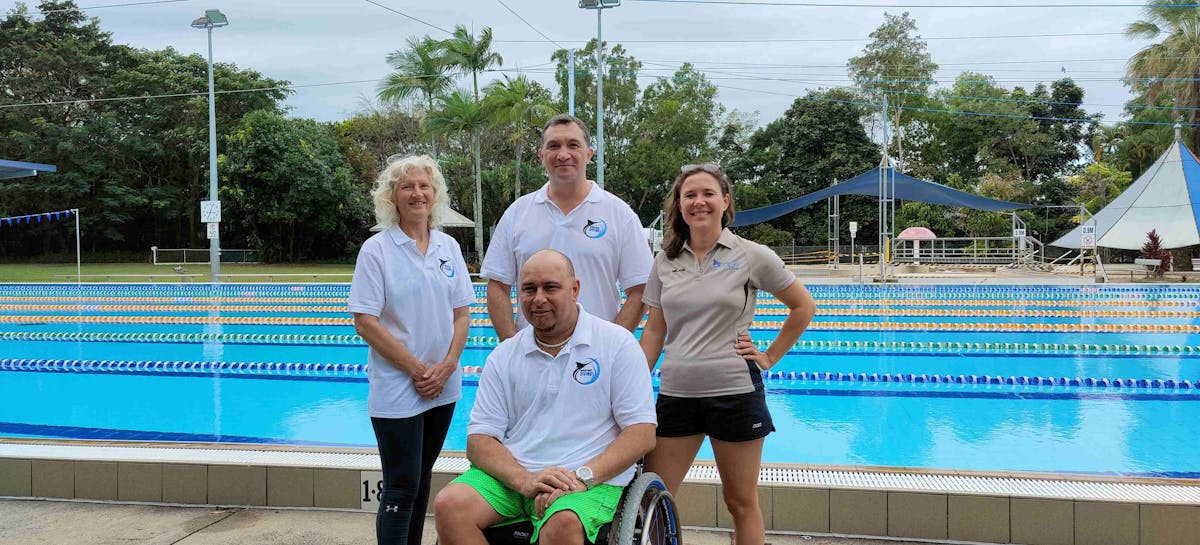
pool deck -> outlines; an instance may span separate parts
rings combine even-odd
[[[374,515],[369,513],[301,510],[193,507],[26,500],[0,500],[0,545],[34,544],[79,545],[99,545],[136,543],[140,545],[227,545],[242,544],[267,545],[374,545]],[[769,533],[766,540],[769,545],[881,545],[915,542],[907,542],[777,533]],[[685,528],[685,545],[732,545],[732,533],[722,530]],[[425,528],[424,545],[434,545],[433,520],[428,519]]]
[[[994,473],[887,468],[805,466],[774,464],[761,470],[759,496],[768,531],[788,535],[814,535],[937,542],[1016,543],[1040,545],[1196,545],[1200,529],[1200,484],[1193,480],[1042,474]],[[0,439],[0,498],[31,500],[51,499],[170,506],[196,505],[215,513],[252,508],[243,518],[253,521],[267,512],[305,509],[317,520],[332,511],[369,516],[377,504],[363,498],[365,484],[380,480],[378,456],[371,448],[322,450],[261,446],[252,451],[230,445],[196,445]],[[692,467],[677,498],[684,527],[730,529],[732,520],[719,500],[722,494],[715,467],[701,463]],[[445,453],[434,467],[434,489],[439,489],[468,466],[461,453]],[[0,545],[5,543],[4,505],[0,503]],[[28,536],[12,543],[58,543]]]

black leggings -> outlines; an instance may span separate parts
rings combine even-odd
[[[405,419],[371,418],[381,457],[384,483],[380,496],[376,525],[377,541],[379,545],[420,545],[430,491],[432,468],[442,448],[453,415],[455,404],[449,403]]]

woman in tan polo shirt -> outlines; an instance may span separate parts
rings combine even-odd
[[[657,402],[658,427],[656,448],[645,459],[645,468],[661,475],[671,492],[676,494],[706,435],[710,439],[721,481],[725,504],[733,517],[736,545],[761,545],[765,538],[764,522],[758,504],[757,485],[765,436],[774,430],[766,403],[761,373],[780,360],[801,335],[815,314],[815,304],[807,289],[788,271],[779,257],[766,247],[739,237],[727,229],[735,217],[730,179],[717,164],[685,165],[675,180],[666,205],[665,218],[670,228],[662,251],[657,255],[643,296],[650,312],[640,341],[651,371],[663,353],[660,393]],[[765,352],[758,351],[748,336],[759,288],[773,294],[790,309],[775,340]]]

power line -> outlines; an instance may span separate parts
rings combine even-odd
[[[497,0],[503,7],[515,16],[531,29],[548,41],[552,43],[561,49],[568,49],[556,41],[552,39],[535,27],[510,7],[502,0]]]
[[[112,102],[150,99],[190,97],[208,95],[207,91],[197,91],[197,92],[148,95],[136,95],[117,97],[110,97],[87,99],[70,99],[55,101],[17,103],[11,104],[0,104],[0,109],[23,107]],[[282,90],[292,90],[308,88],[371,83],[377,83],[379,79],[369,79],[305,84],[292,84],[276,86],[214,91],[214,94],[233,94]],[[519,68],[515,69],[495,68],[481,71],[485,72],[522,72]],[[421,78],[438,77],[434,75],[416,75],[412,78]],[[549,61],[536,65],[531,66],[535,67],[542,66],[554,62]]]
[[[83,11],[119,7],[136,6],[171,3],[186,2],[190,0],[152,0],[154,1],[136,2],[95,6],[67,8],[41,11],[43,10],[38,10],[38,13],[47,14],[72,11]]]
[[[962,115],[1030,120],[1058,121],[1073,123],[1091,123],[1102,124],[1098,120],[1090,118],[1068,118],[1048,116],[1027,116],[958,110],[951,110],[913,107],[893,106],[894,109],[956,115]],[[803,100],[847,104],[876,108],[882,105],[866,101],[843,100],[809,96],[796,96],[786,93],[721,85],[715,85],[721,89],[726,89],[792,97],[797,100]],[[1126,124],[1141,125],[1173,126],[1177,123],[1170,122],[1136,121],[1135,120],[1117,122]],[[1182,126],[1200,127],[1200,123],[1178,123]]]
[[[751,43],[830,43],[853,42],[869,42],[873,38],[813,38],[783,39],[761,38],[757,39],[646,39],[624,40],[613,39],[605,41],[616,44],[701,44],[705,43],[726,44]],[[1076,37],[1125,36],[1125,32],[1102,32],[1100,33],[1068,33],[979,36],[962,36],[922,37],[921,40],[971,40],[994,39],[1020,39],[1043,38]],[[494,40],[501,43],[544,43],[537,40]],[[568,43],[588,43],[583,40],[573,40]]]
[[[1104,108],[1122,108],[1160,110],[1176,110],[1185,111],[1200,110],[1200,108],[1155,106],[1145,106],[1133,104],[1117,105],[1069,102],[1061,101],[970,96],[960,95],[940,95],[940,98],[951,99],[974,100],[989,102],[1056,105],[1085,106]],[[718,70],[700,70],[706,74],[709,72],[734,76],[738,77],[735,79],[770,81],[778,81],[790,83],[800,83],[823,86],[828,86],[821,82],[776,78],[726,72]],[[866,87],[861,88],[849,86],[832,85],[832,87],[853,91],[868,91],[929,97],[934,98],[939,96],[920,92],[895,90]],[[645,61],[649,64],[661,67],[666,65],[649,61]],[[646,70],[673,70],[673,68],[652,68]],[[708,79],[722,79],[710,77]]]
[[[390,7],[373,0],[364,0],[366,2],[402,16],[448,34],[454,34],[450,31],[423,20],[399,11]]]
[[[726,5],[802,7],[859,8],[1002,8],[1145,8],[1146,4],[1097,4],[1093,3],[1065,4],[873,4],[839,3],[790,2],[763,0],[752,1],[742,0],[629,0],[635,2],[674,4],[703,4]],[[1155,7],[1176,8],[1191,8],[1200,7],[1200,4],[1156,4]]]

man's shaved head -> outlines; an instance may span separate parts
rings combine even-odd
[[[523,265],[522,270],[535,260],[551,262],[556,262],[565,267],[565,270],[570,280],[575,280],[575,270],[569,257],[557,250],[551,249],[543,249],[533,254]]]

